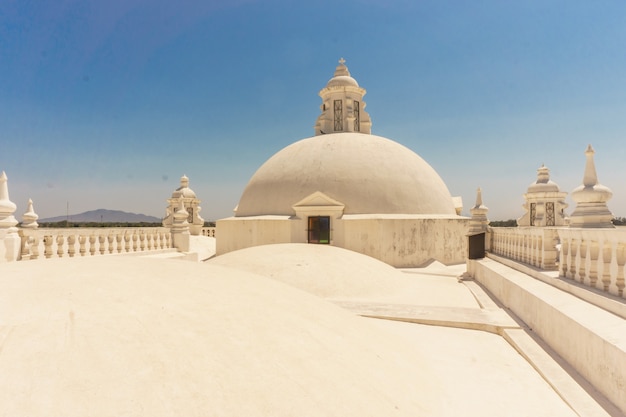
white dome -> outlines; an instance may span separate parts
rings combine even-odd
[[[550,180],[544,183],[536,182],[530,184],[527,190],[528,193],[549,192],[561,192],[557,184]]]
[[[344,214],[456,214],[452,199],[446,185],[434,169],[417,154],[394,141],[378,136],[359,133],[340,133],[316,136],[298,141],[278,152],[259,168],[247,185],[240,200],[236,213],[236,217],[263,215],[294,215],[292,206],[318,190],[345,205]]]
[[[538,169],[538,177],[536,181],[530,184],[527,190],[528,193],[551,192],[560,192],[558,185],[552,181],[549,177],[549,169],[543,165]]]
[[[191,198],[195,199],[196,195],[194,191],[188,187],[189,183],[189,178],[184,174],[181,178],[181,183],[180,187],[175,190],[172,194],[172,199],[178,199],[182,195],[183,198]]]
[[[336,76],[329,80],[326,87],[348,86],[360,87],[359,86],[357,82],[354,78],[350,76],[343,75],[341,76]]]
[[[182,193],[183,198],[196,198],[196,196],[195,192],[191,189],[187,187],[178,188],[178,189],[172,193],[172,198],[179,199]]]

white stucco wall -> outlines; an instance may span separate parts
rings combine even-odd
[[[355,216],[344,216],[342,220],[343,232],[343,241],[338,246],[371,256],[395,267],[416,267],[421,266],[433,259],[446,264],[452,264],[464,262],[467,256],[467,233],[470,219],[456,216],[452,217],[441,216],[435,218],[423,216]]]
[[[216,254],[218,255],[241,249],[248,247],[270,244],[283,243],[289,243],[292,241],[291,224],[289,220],[289,216],[257,216],[259,217],[238,218],[232,217],[218,220],[216,224]]]
[[[341,219],[331,218],[331,245],[355,251],[375,258],[395,267],[419,267],[433,259],[446,264],[452,264],[464,262],[467,256],[467,233],[469,225],[469,218],[456,216],[384,215],[344,215]],[[217,255],[253,246],[278,243],[307,243],[307,217],[292,218],[285,216],[257,216],[242,218],[231,217],[217,221]]]

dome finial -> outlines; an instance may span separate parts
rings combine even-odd
[[[338,60],[339,64],[336,68],[334,75],[335,77],[342,76],[350,76],[350,72],[345,64],[345,60],[343,57]]]

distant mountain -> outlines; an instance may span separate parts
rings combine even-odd
[[[131,213],[117,210],[98,209],[77,214],[69,215],[69,222],[100,222],[109,223],[113,222],[118,223],[128,223],[151,222],[161,222],[161,219],[156,217],[142,214]],[[38,223],[46,223],[63,221],[67,220],[68,216],[58,216],[44,219],[37,219]]]

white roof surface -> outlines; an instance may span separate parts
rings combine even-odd
[[[207,264],[167,259],[118,256],[14,262],[0,265],[0,415],[62,416],[344,416],[572,416],[576,415],[537,372],[502,337],[488,332],[366,318],[338,306],[342,302],[378,303],[440,307],[458,311],[481,310],[470,288],[456,278],[462,267],[448,268],[435,264],[424,270],[399,271],[364,256],[334,247],[290,244],[256,248],[219,257]],[[234,265],[238,253],[240,261],[254,265],[256,274]]]

